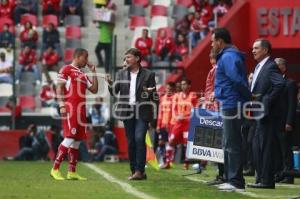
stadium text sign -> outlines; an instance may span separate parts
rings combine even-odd
[[[290,8],[292,7],[272,8],[266,8],[262,7],[257,9],[257,22],[258,32],[260,36],[265,36],[270,35],[275,36],[279,34],[280,33],[280,29],[282,26],[282,31],[283,35],[287,36],[290,35],[294,35],[299,31],[300,33],[300,8],[298,7]]]
[[[222,163],[224,162],[224,154],[222,148],[222,131],[223,123],[220,115],[218,112],[214,112],[203,109],[193,109],[192,114],[189,131],[186,155],[188,159],[206,160],[211,161]]]

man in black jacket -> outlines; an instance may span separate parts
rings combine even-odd
[[[279,146],[280,151],[277,157],[278,160],[276,165],[277,167],[277,171],[275,180],[278,182],[293,184],[294,180],[293,177],[284,177],[281,173],[285,171],[289,171],[293,169],[293,154],[292,150],[293,144],[293,132],[295,128],[296,111],[297,103],[297,85],[295,81],[287,77],[286,72],[287,74],[286,60],[282,58],[277,58],[273,61],[275,61],[279,68],[285,80],[285,85],[280,97],[281,120],[275,124],[278,124],[280,129],[277,133],[277,138],[279,142]]]
[[[274,177],[275,173],[274,162],[274,149],[275,133],[277,129],[276,121],[280,120],[280,109],[278,105],[280,101],[280,94],[284,85],[284,80],[277,65],[270,57],[272,48],[270,42],[264,39],[257,39],[254,43],[252,52],[255,60],[259,63],[258,64],[255,69],[251,86],[251,90],[254,102],[252,104],[254,108],[260,108],[261,111],[252,112],[257,124],[253,140],[253,148],[254,164],[257,175],[256,176],[256,183],[252,184],[248,184],[249,187],[254,188],[264,188],[275,189],[275,181]]]
[[[157,105],[158,99],[156,91],[155,73],[141,67],[140,63],[141,61],[141,52],[135,48],[130,48],[125,54],[125,67],[117,73],[115,82],[112,81],[109,76],[105,78],[109,85],[109,90],[112,96],[118,96],[119,93],[118,102],[114,105],[113,116],[117,119],[123,120],[128,144],[128,151],[130,163],[130,167],[132,174],[129,178],[129,180],[141,180],[146,179],[145,171],[146,155],[146,149],[145,138],[149,122],[157,118]]]

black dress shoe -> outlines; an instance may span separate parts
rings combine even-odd
[[[275,185],[269,185],[261,183],[256,183],[252,184],[247,184],[247,187],[251,188],[255,188],[268,189],[275,189]]]
[[[294,179],[292,178],[284,178],[283,180],[278,183],[290,184],[294,184]]]

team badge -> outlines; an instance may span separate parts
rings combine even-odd
[[[71,132],[74,136],[76,133],[76,128],[72,128],[71,131]]]

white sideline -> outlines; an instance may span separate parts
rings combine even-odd
[[[99,168],[92,164],[88,163],[84,163],[85,167],[86,166],[95,172],[101,175],[102,176],[107,180],[113,183],[119,184],[121,188],[126,192],[132,195],[133,195],[138,198],[145,199],[158,199],[156,198],[138,190],[133,187],[129,184],[121,181],[113,177],[113,176]]]

